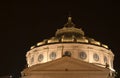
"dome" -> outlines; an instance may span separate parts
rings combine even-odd
[[[94,40],[93,38],[85,37],[84,31],[80,28],[76,28],[75,26],[76,26],[72,21],[72,17],[68,17],[68,21],[64,26],[63,28],[57,30],[55,34],[55,37],[51,37],[50,39],[46,39],[41,42],[37,43],[37,45],[31,47],[32,50],[35,46],[36,47],[41,46],[47,44],[54,43],[58,43],[69,42],[72,43],[70,42],[75,43],[85,43],[93,45],[95,45],[109,49],[107,45],[103,44],[102,44],[98,41]]]
[[[75,27],[75,25],[72,21],[72,17],[68,17],[68,21],[67,22],[64,26],[63,28],[57,30],[54,37],[52,37],[49,39],[45,39],[42,41],[31,47],[31,49],[27,52],[26,57],[27,62],[29,67],[33,66],[37,64],[41,64],[55,60],[61,58],[65,56],[67,56],[84,61],[88,63],[92,63],[98,66],[103,67],[109,66],[108,68],[113,71],[114,71],[113,66],[114,55],[110,49],[109,49],[107,45],[100,43],[102,42],[96,41],[96,40],[92,38],[86,37],[83,30]]]

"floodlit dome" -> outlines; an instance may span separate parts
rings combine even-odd
[[[104,68],[106,67],[113,71],[114,71],[113,66],[114,55],[110,49],[109,49],[107,45],[100,43],[102,42],[96,41],[96,40],[92,38],[86,37],[83,30],[75,27],[75,25],[72,21],[72,17],[68,17],[68,21],[64,26],[63,28],[57,30],[54,37],[49,38],[51,39],[46,39],[42,41],[31,47],[31,49],[27,52],[26,57],[27,62],[29,67],[33,66],[37,64],[41,64],[55,60],[61,58],[65,56],[71,57],[76,59],[81,60],[88,63],[92,63],[96,65]]]

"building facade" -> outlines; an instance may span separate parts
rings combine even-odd
[[[114,54],[113,53],[108,47],[108,46],[92,38],[86,37],[83,30],[75,27],[75,25],[72,21],[72,17],[68,17],[68,21],[64,26],[63,28],[57,30],[54,37],[49,38],[51,39],[46,39],[41,42],[40,42],[33,46],[31,48],[27,53],[26,56],[28,67],[24,69],[21,73],[22,74],[22,78],[114,78],[114,73],[115,71],[113,67]]]

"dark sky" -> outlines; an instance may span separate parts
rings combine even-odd
[[[85,35],[93,38],[103,43],[108,45],[115,55],[114,66],[114,67],[117,71],[120,70],[120,61],[119,63],[120,57],[120,50],[119,46],[120,42],[119,43],[120,37],[120,27],[118,16],[119,18],[120,14],[114,11],[117,10],[118,5],[112,5],[114,4],[111,0],[107,1],[103,0],[77,0],[79,1],[73,0],[66,0],[62,1],[54,0],[26,0],[7,0],[9,1],[3,0],[0,5],[0,35],[0,58],[1,62],[0,63],[0,75],[8,75],[10,74],[15,75],[22,71],[26,64],[25,55],[27,51],[28,51],[30,47],[38,42],[51,37],[55,35],[56,30],[63,27],[67,20],[67,17],[70,11],[73,18],[73,20],[76,25],[76,27],[81,28],[85,31]]]

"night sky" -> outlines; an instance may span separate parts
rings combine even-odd
[[[30,47],[38,42],[42,41],[43,39],[47,39],[55,35],[56,30],[62,28],[67,21],[67,18],[70,12],[73,19],[73,21],[76,25],[77,28],[82,28],[84,31],[86,36],[92,37],[93,38],[103,43],[104,44],[108,45],[115,55],[114,66],[115,70],[120,71],[120,61],[119,63],[120,57],[120,47],[119,49],[120,39],[120,26],[118,17],[120,16],[118,12],[115,13],[115,10],[117,10],[118,5],[113,5],[113,4],[112,0],[107,1],[103,0],[77,0],[79,1],[71,0],[66,0],[62,1],[54,0],[26,0],[7,0],[9,1],[3,0],[0,4],[0,55],[0,61],[1,59],[0,66],[0,75],[11,75],[16,76],[25,68],[26,64],[25,55],[27,51],[28,51]]]

